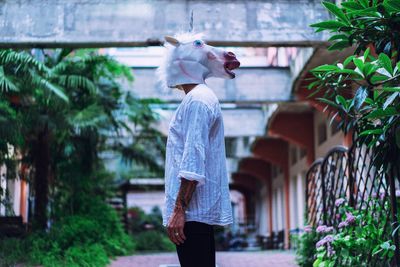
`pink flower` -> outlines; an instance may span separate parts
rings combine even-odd
[[[312,232],[312,226],[308,225],[307,224],[304,228],[304,231],[308,233]]]
[[[322,247],[325,243],[324,240],[321,240],[316,243],[316,248]]]
[[[384,188],[380,188],[378,193],[377,191],[376,194],[376,198],[379,198],[380,200],[384,200],[385,196],[386,198],[386,193]]]
[[[322,225],[321,225],[317,227],[316,230],[317,233],[324,233],[327,227],[328,226]]]
[[[356,218],[355,217],[352,213],[348,212],[346,212],[346,219],[345,221],[349,224],[350,224],[354,223]]]
[[[316,230],[317,233],[328,233],[333,231],[334,229],[331,225],[330,227],[323,225],[319,226],[318,226]]]
[[[338,226],[338,228],[343,228],[347,226],[348,226],[348,222],[344,221],[342,222],[340,222]]]
[[[317,242],[316,244],[316,248],[318,248],[325,245],[326,244],[330,245],[329,244],[334,240],[332,235],[328,235],[326,236],[322,239]]]
[[[324,240],[328,243],[334,242],[332,241],[334,240],[332,235],[328,235],[326,236],[325,236]]]
[[[327,246],[327,255],[328,257],[332,257],[336,252],[335,251],[332,247],[330,243],[328,243]]]
[[[398,188],[395,192],[396,197],[400,197],[400,191]]]
[[[330,227],[326,227],[325,232],[326,233],[332,232],[334,229],[332,226]]]
[[[340,198],[335,201],[335,206],[338,207],[342,205],[345,201],[345,199],[344,198]]]

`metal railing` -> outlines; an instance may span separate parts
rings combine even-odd
[[[351,207],[363,216],[367,215],[376,219],[365,222],[365,226],[371,225],[380,229],[378,232],[382,240],[392,240],[396,247],[394,256],[390,260],[386,257],[382,258],[371,251],[365,251],[365,259],[371,264],[367,266],[398,266],[400,255],[399,244],[398,197],[400,197],[400,154],[390,168],[377,170],[373,163],[377,155],[372,147],[360,146],[356,143],[349,149],[342,146],[333,147],[323,159],[316,160],[311,166],[306,176],[306,213],[308,223],[313,226],[324,225],[337,227],[340,222],[339,207],[334,203],[337,199],[344,198]],[[343,262],[337,265],[344,266]]]

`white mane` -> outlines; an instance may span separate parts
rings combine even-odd
[[[167,84],[167,70],[169,67],[174,58],[173,55],[173,51],[177,48],[165,41],[164,46],[166,48],[166,52],[164,57],[162,61],[156,72],[160,84],[163,92],[167,93],[170,89]],[[181,43],[185,43],[192,42],[199,39],[202,39],[203,35],[202,33],[196,33],[183,32],[185,33],[180,33],[173,36]]]

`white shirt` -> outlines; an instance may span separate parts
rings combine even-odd
[[[232,214],[226,165],[223,119],[219,102],[213,91],[204,84],[200,84],[187,93],[175,113],[170,123],[166,151],[165,176],[165,204],[163,212],[163,225],[166,226],[174,209],[182,177],[189,180],[195,180],[199,182],[193,194],[186,212],[186,221],[194,221],[206,223],[212,225],[226,225],[232,223]]]

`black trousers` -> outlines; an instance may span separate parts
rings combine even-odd
[[[215,248],[214,231],[213,226],[204,223],[196,222],[186,222],[184,228],[184,232],[186,239],[184,243],[180,245],[176,245],[177,252],[181,267],[215,267],[216,263],[215,256]]]

